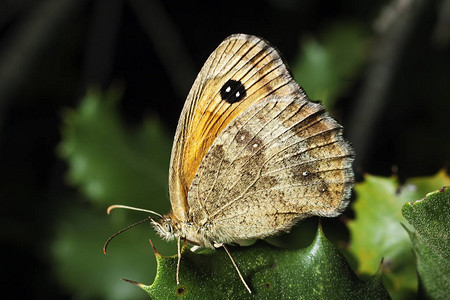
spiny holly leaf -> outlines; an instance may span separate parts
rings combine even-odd
[[[118,237],[110,244],[108,255],[104,255],[102,250],[103,244],[112,233],[147,216],[147,214],[125,211],[113,211],[110,217],[106,215],[106,208],[112,204],[122,204],[146,208],[163,213],[169,211],[169,201],[167,195],[167,187],[170,141],[157,119],[153,118],[134,130],[128,129],[121,120],[118,109],[120,95],[117,91],[111,90],[106,93],[91,90],[76,109],[65,112],[62,133],[63,139],[58,150],[69,166],[68,177],[72,185],[80,189],[92,205],[82,204],[79,198],[65,203],[58,213],[60,218],[55,225],[56,230],[55,239],[50,245],[54,260],[53,267],[59,281],[68,288],[75,298],[134,299],[142,295],[136,294],[134,288],[119,280],[123,277],[146,277],[156,275],[156,263],[142,264],[152,252],[148,244],[148,237],[156,240],[158,248],[171,253],[176,253],[175,245],[159,240],[150,225],[142,225]]]
[[[426,177],[410,179],[400,188],[397,179],[393,177],[387,178],[367,175],[363,182],[355,185],[356,199],[353,205],[356,215],[355,219],[348,223],[351,235],[351,240],[349,251],[356,257],[359,264],[357,269],[359,273],[371,274],[377,270],[380,261],[384,256],[383,273],[383,281],[393,299],[408,299],[417,291],[417,276],[409,237],[401,224],[407,223],[401,214],[401,208],[406,201],[413,201],[422,197],[428,192],[450,183],[450,179],[443,170],[432,177]]]
[[[210,250],[205,250],[199,253],[193,253],[184,246],[180,268],[180,285],[176,286],[176,273],[177,257],[164,257],[157,254],[158,273],[152,285],[136,284],[144,290],[154,299],[173,299],[177,298],[196,299],[366,299],[388,299],[388,295],[381,283],[378,275],[365,282],[358,279],[342,255],[325,237],[319,227],[314,241],[309,247],[299,250],[287,250],[275,247],[261,241],[250,247],[230,247],[231,253],[253,294],[249,294],[240,280],[238,275],[224,249]]]
[[[411,238],[417,262],[417,268],[419,275],[421,287],[421,291],[428,299],[448,299],[450,292],[450,188],[445,187],[437,191],[428,194],[421,200],[407,203],[403,206],[402,211],[403,215],[412,226],[414,228],[408,231]]]

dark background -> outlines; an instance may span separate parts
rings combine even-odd
[[[401,180],[414,176],[430,175],[447,166],[450,150],[450,46],[449,42],[450,12],[448,1],[405,1],[407,8],[394,6],[395,1],[230,1],[84,0],[50,0],[46,1],[10,0],[0,2],[0,179],[2,258],[7,263],[7,293],[32,298],[72,298],[73,293],[55,278],[53,260],[46,252],[45,245],[55,234],[55,218],[60,207],[71,201],[79,201],[77,189],[69,186],[65,181],[66,163],[57,156],[55,149],[61,139],[62,110],[66,107],[76,107],[88,88],[94,86],[105,89],[115,84],[125,89],[120,105],[121,116],[128,126],[138,126],[148,115],[157,115],[172,137],[186,95],[197,73],[210,53],[229,34],[243,32],[264,37],[282,52],[287,62],[292,63],[298,54],[304,36],[314,36],[338,20],[349,20],[358,24],[370,37],[367,60],[361,73],[334,105],[335,114],[346,130],[346,136],[354,146],[357,154],[356,171],[358,180],[364,172],[386,176],[396,173]],[[383,32],[374,27],[386,10],[394,15],[395,23]]]

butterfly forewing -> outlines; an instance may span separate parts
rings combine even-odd
[[[176,134],[172,151],[169,184],[170,195],[173,213],[178,220],[186,220],[189,207],[187,200],[187,193],[195,174],[207,152],[218,135],[235,119],[245,110],[255,102],[261,101],[271,95],[295,95],[302,92],[292,79],[277,51],[263,40],[253,36],[239,34],[231,36],[221,43],[218,47],[210,56],[200,72],[189,94],[181,115]]]

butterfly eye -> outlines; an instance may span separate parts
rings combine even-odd
[[[231,104],[239,101],[243,99],[246,95],[246,90],[243,84],[239,81],[232,80],[230,79],[223,85],[220,91],[221,97],[222,99]]]
[[[170,233],[172,232],[172,228],[171,223],[170,225],[167,221],[163,226],[164,226],[164,230],[166,233]]]

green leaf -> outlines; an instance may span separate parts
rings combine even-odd
[[[358,279],[342,255],[325,237],[319,227],[314,241],[309,247],[299,250],[287,250],[275,247],[261,241],[250,247],[229,247],[232,255],[254,294],[250,295],[240,280],[238,275],[224,249],[220,248],[216,250],[205,250],[199,253],[193,253],[184,246],[180,268],[180,286],[176,286],[176,273],[177,257],[163,257],[157,253],[158,273],[152,285],[136,284],[143,289],[154,299],[173,299],[177,298],[198,299],[252,299],[256,297],[260,299],[388,299],[388,295],[377,275],[367,281],[362,281]]]
[[[361,70],[367,56],[366,45],[366,41],[368,34],[361,29],[362,27],[357,24],[347,23],[339,23],[331,25],[328,30],[322,33],[319,41],[312,38],[308,38],[303,40],[301,51],[294,64],[292,70],[294,76],[305,90],[311,99],[320,100],[324,106],[328,109],[332,107],[337,98],[343,95],[353,82]]]
[[[143,297],[134,288],[119,280],[123,277],[132,278],[145,278],[156,275],[156,263],[150,259],[148,263],[143,264],[153,252],[147,239],[152,238],[161,250],[176,254],[176,244],[159,240],[149,224],[136,227],[113,240],[109,247],[108,255],[104,255],[102,251],[103,244],[111,234],[147,216],[139,212],[121,211],[113,211],[110,217],[106,213],[106,208],[112,204],[122,204],[146,208],[163,213],[169,211],[169,201],[167,195],[167,183],[170,148],[170,140],[156,118],[151,118],[135,129],[127,128],[123,123],[118,112],[119,94],[114,89],[105,93],[90,91],[77,108],[65,111],[62,132],[63,139],[58,149],[60,154],[68,164],[68,180],[83,193],[91,206],[76,199],[65,202],[58,212],[59,218],[55,225],[55,238],[49,245],[54,261],[52,265],[59,281],[66,287],[75,298],[135,299]]]
[[[49,250],[53,258],[52,265],[55,277],[75,299],[143,299],[142,295],[133,290],[126,284],[120,281],[121,277],[134,278],[142,278],[142,276],[154,276],[157,267],[151,261],[144,265],[139,261],[147,260],[152,251],[146,235],[151,230],[148,225],[130,231],[119,237],[110,246],[109,253],[104,255],[102,249],[104,242],[113,230],[108,216],[103,211],[91,211],[80,205],[72,205],[63,212],[59,212],[60,216],[56,230],[56,236],[49,246]]]
[[[116,91],[112,90],[107,93],[103,94],[98,91],[90,91],[75,111],[67,110],[64,116],[64,125],[62,129],[63,139],[58,149],[60,154],[69,164],[68,177],[71,184],[80,188],[90,200],[103,207],[114,202],[121,203],[133,201],[134,205],[142,204],[149,208],[152,198],[166,198],[170,145],[170,140],[162,129],[157,119],[153,118],[145,122],[142,127],[135,131],[127,130],[120,118],[117,109],[119,95]],[[166,206],[160,207],[151,206],[154,210],[161,208],[168,210],[168,200]]]
[[[389,178],[366,175],[363,182],[355,185],[356,199],[353,205],[356,217],[348,223],[351,235],[350,252],[358,261],[357,272],[371,274],[376,271],[381,260],[384,256],[383,273],[383,281],[393,299],[407,299],[417,291],[417,278],[413,254],[411,250],[411,242],[407,233],[401,224],[406,222],[401,213],[401,208],[406,201],[413,201],[420,198],[428,192],[449,183],[450,179],[442,170],[436,176],[409,179],[401,189],[397,180],[394,176]]]
[[[418,201],[406,203],[402,208],[402,212],[404,216],[413,228],[408,231],[411,238],[414,251],[417,261],[417,268],[420,280],[421,290],[428,299],[447,299],[450,294],[450,188],[446,187],[432,193],[427,194],[426,197]]]

